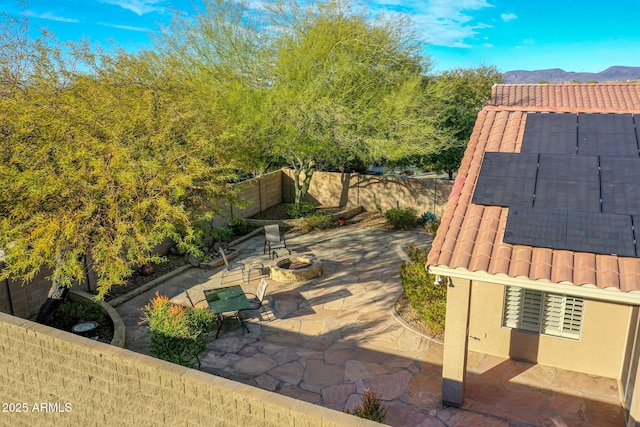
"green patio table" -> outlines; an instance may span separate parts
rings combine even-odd
[[[242,317],[238,313],[242,310],[250,309],[251,306],[242,288],[238,285],[204,291],[205,297],[210,309],[218,316],[219,322],[216,338],[217,339],[225,318],[225,313],[234,313],[231,315],[237,317],[241,324],[249,334],[249,330]]]

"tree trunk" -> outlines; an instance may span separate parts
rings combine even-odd
[[[453,170],[449,170],[448,173],[448,178],[449,180],[453,180]]]
[[[61,286],[54,280],[48,294],[47,300],[43,303],[39,310],[38,314],[36,318],[36,322],[47,325],[51,324],[56,313],[59,308],[67,296],[69,288],[65,286]]]
[[[315,171],[316,166],[315,161],[311,160],[304,162],[299,160],[297,165],[294,166],[294,178],[295,198],[294,203],[298,204],[302,202],[309,188],[312,176]],[[302,183],[300,183],[300,178],[303,172],[304,174],[304,179]]]

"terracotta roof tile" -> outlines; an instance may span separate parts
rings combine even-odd
[[[589,111],[608,112],[630,112],[637,109],[640,104],[640,86],[636,83],[600,83],[598,84],[555,84],[543,85],[533,84],[511,85],[495,85],[492,92],[491,105],[505,107],[523,107],[534,110],[567,111],[581,110],[585,112]]]
[[[486,107],[479,114],[437,234],[428,258],[427,264],[431,266],[445,266],[449,268],[526,278],[556,283],[569,283],[581,286],[594,286],[601,289],[613,288],[628,292],[640,292],[640,259],[568,251],[508,244],[503,241],[508,208],[474,205],[471,201],[485,151],[520,152],[527,112],[532,111],[627,113],[640,114],[640,84],[618,83],[600,84],[526,85],[496,85],[493,89],[491,106]]]

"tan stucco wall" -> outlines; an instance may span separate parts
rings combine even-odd
[[[620,378],[622,364],[625,353],[631,307],[623,305],[592,300],[585,300],[581,338],[577,341],[523,332],[502,327],[502,317],[504,298],[504,287],[500,285],[473,281],[472,288],[469,334],[469,350],[489,354],[537,363],[612,378]]]
[[[179,426],[374,426],[379,424],[353,416],[156,359],[124,349],[97,342],[25,320],[0,313],[0,401],[4,404],[0,411],[0,426],[137,426],[148,425]]]

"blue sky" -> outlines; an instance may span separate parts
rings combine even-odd
[[[500,71],[557,68],[579,72],[599,72],[613,65],[640,66],[640,8],[637,1],[619,0],[604,3],[591,0],[576,1],[522,0],[362,0],[372,12],[383,10],[410,15],[416,24],[416,29],[428,45],[427,52],[435,63],[436,71],[459,67],[473,67],[483,64],[497,66]],[[84,36],[105,46],[110,38],[128,50],[138,46],[150,47],[150,35],[159,25],[168,23],[175,9],[193,13],[193,2],[198,4],[200,0],[53,0],[30,0],[26,10],[33,26],[49,28],[62,40],[77,39]],[[0,11],[11,14],[24,13],[13,0],[3,0]],[[249,0],[257,5],[267,0]]]

